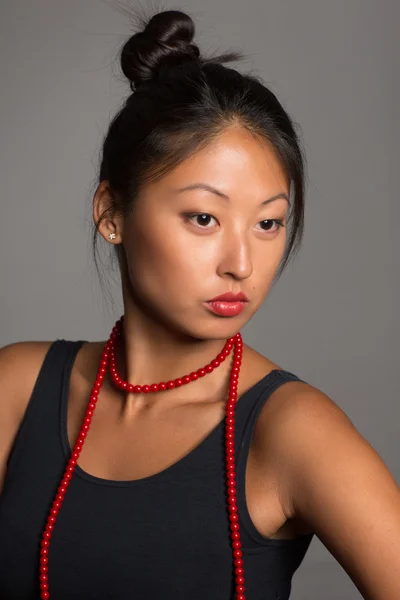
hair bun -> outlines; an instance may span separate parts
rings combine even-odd
[[[200,52],[198,46],[192,43],[195,32],[195,26],[193,20],[184,12],[173,10],[167,10],[154,15],[148,22],[143,30],[130,37],[123,47],[121,53],[121,69],[129,81],[132,90],[137,89],[142,83],[152,79],[162,66],[176,66],[190,60],[196,60],[200,58]]]

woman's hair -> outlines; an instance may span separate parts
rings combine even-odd
[[[147,20],[142,21],[143,29],[130,37],[121,48],[120,60],[122,72],[129,81],[132,92],[112,121],[104,139],[98,181],[108,180],[114,202],[101,216],[93,229],[93,252],[97,268],[96,249],[97,228],[102,219],[117,213],[125,216],[129,214],[142,187],[147,183],[162,177],[191,155],[207,145],[227,128],[236,125],[242,126],[258,139],[266,141],[273,147],[290,182],[291,201],[286,248],[276,275],[278,279],[286,265],[299,248],[303,233],[304,223],[305,157],[293,122],[276,97],[256,76],[241,73],[222,64],[243,59],[243,54],[231,51],[215,57],[204,57],[193,40],[195,32],[194,22],[188,14],[175,10],[167,10],[158,13]],[[123,255],[123,247],[116,245],[118,258]]]

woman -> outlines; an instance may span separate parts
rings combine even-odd
[[[273,93],[256,78],[238,73],[222,64],[241,57],[233,53],[206,60],[194,43],[194,23],[181,11],[165,11],[155,15],[122,49],[121,65],[133,92],[112,122],[104,142],[98,185],[92,202],[96,234],[114,246],[121,273],[124,313],[107,341],[67,341],[14,343],[0,350],[1,397],[0,408],[0,592],[2,598],[166,599],[288,599],[292,577],[316,534],[346,570],[365,598],[392,600],[400,598],[400,495],[398,486],[380,458],[331,398],[241,342],[240,330],[256,312],[299,245],[303,228],[304,160],[294,124]]]

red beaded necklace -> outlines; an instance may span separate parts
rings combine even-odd
[[[102,353],[100,364],[80,431],[52,505],[41,541],[40,556],[40,596],[42,600],[48,600],[50,596],[48,580],[48,559],[50,542],[58,514],[70,482],[91,423],[101,387],[108,367],[114,384],[122,390],[132,393],[144,393],[168,390],[191,382],[210,373],[224,361],[234,346],[234,358],[230,378],[228,399],[226,405],[225,430],[225,457],[227,492],[227,499],[231,536],[231,543],[235,576],[236,600],[245,600],[244,574],[237,509],[234,446],[235,416],[235,405],[237,401],[237,389],[242,357],[242,338],[240,332],[227,340],[223,349],[214,360],[203,368],[177,379],[150,385],[133,385],[121,379],[118,374],[116,364],[115,348],[118,337],[122,332],[123,315],[116,323]]]

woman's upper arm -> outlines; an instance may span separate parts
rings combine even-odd
[[[291,391],[298,390],[281,403],[281,408],[272,428],[268,426],[269,441],[264,448],[276,456],[276,462],[280,465],[283,496],[286,500],[286,513],[306,521],[325,546],[341,565],[367,600],[400,600],[400,488],[380,456],[354,426],[352,422],[333,400],[319,390],[305,384],[294,384]]]
[[[6,471],[6,463],[23,417],[44,358],[52,342],[17,342],[0,348],[0,495],[2,490]]]

